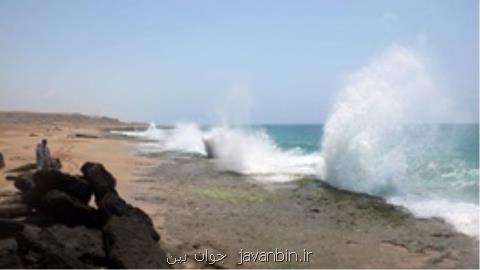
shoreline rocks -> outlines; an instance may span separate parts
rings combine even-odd
[[[0,154],[0,169],[3,169],[5,167],[5,163],[4,158],[1,152]]]
[[[99,163],[86,162],[81,169],[83,175],[72,175],[53,170],[29,172],[18,170],[18,175],[9,175],[7,180],[13,180],[18,192],[0,192],[0,267],[17,268],[170,268],[166,260],[166,254],[159,245],[160,236],[155,230],[152,220],[144,211],[129,204],[122,199],[116,189],[116,179]],[[89,205],[93,194],[96,207]],[[18,220],[10,220],[13,216]]]

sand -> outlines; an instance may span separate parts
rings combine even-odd
[[[142,155],[137,150],[139,141],[109,134],[107,129],[140,128],[143,124],[127,124],[104,118],[86,118],[75,115],[59,115],[15,114],[6,117],[0,113],[0,152],[5,156],[6,168],[0,170],[0,189],[13,189],[12,183],[3,180],[7,170],[34,161],[34,146],[43,138],[47,138],[53,156],[61,159],[64,172],[79,173],[80,166],[87,161],[101,162],[116,177],[119,192],[131,203],[144,209],[152,218],[161,236],[161,244],[173,258],[187,254],[190,258],[196,253],[212,252],[228,255],[225,259],[214,266],[189,260],[187,264],[176,264],[174,268],[253,268],[478,268],[478,240],[455,232],[452,227],[438,219],[418,219],[373,197],[335,190],[316,180],[307,179],[285,184],[275,184],[261,183],[248,177],[218,171],[213,161],[202,158],[184,158],[170,154]],[[308,262],[246,262],[240,265],[241,252],[264,252],[277,249],[298,252],[312,252]],[[78,138],[76,134],[88,135],[95,138]]]
[[[12,189],[13,185],[9,182],[3,180],[8,170],[12,169],[25,164],[35,162],[35,147],[42,139],[47,138],[52,157],[60,159],[63,166],[62,170],[69,173],[80,174],[80,167],[87,161],[100,162],[106,166],[110,172],[118,178],[118,191],[128,193],[128,179],[132,179],[136,168],[146,165],[152,161],[135,155],[135,150],[131,142],[124,140],[119,140],[109,136],[105,131],[112,128],[134,128],[140,126],[136,124],[126,124],[107,119],[87,118],[78,119],[78,115],[52,114],[45,115],[37,114],[9,114],[7,118],[4,113],[0,113],[0,152],[4,156],[6,167],[0,171],[0,189]],[[98,138],[78,138],[77,134],[94,136]]]

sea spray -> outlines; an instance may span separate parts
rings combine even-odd
[[[280,182],[293,180],[300,176],[311,175],[315,175],[317,165],[320,158],[317,154],[307,154],[299,149],[292,149],[286,150],[279,148],[266,132],[262,130],[246,128],[236,128],[216,127],[205,135],[205,139],[211,143],[216,159],[216,161],[220,169],[245,174],[253,175],[258,179]]]
[[[408,118],[409,99],[416,99],[420,92],[431,92],[431,82],[421,61],[407,49],[396,47],[391,49],[359,72],[353,75],[340,95],[326,124],[322,144],[322,155],[326,164],[324,172],[320,172],[320,176],[330,183],[342,188],[380,195],[385,193],[394,192],[395,185],[394,181],[406,173],[407,163],[405,153],[405,144],[401,133],[404,125],[411,121],[415,121],[415,116]]]
[[[203,138],[202,132],[198,126],[194,124],[190,123],[180,123],[176,125],[175,124],[175,128],[169,132],[166,138],[164,145],[164,149],[167,151],[178,151],[197,154],[206,155],[205,147],[203,141],[202,136]]]
[[[164,129],[159,129],[157,128],[155,123],[154,122],[150,122],[147,128],[148,129],[143,130],[125,131],[112,131],[112,133],[117,134],[121,134],[127,136],[137,137],[149,140],[157,141],[161,141],[164,140],[166,132]]]
[[[207,156],[205,142],[206,140],[212,147],[215,157],[212,161],[219,170],[233,172],[241,174],[250,175],[254,178],[261,181],[278,182],[291,181],[306,176],[314,177],[321,159],[318,153],[308,153],[298,147],[287,149],[280,148],[273,139],[262,128],[245,126],[237,127],[229,127],[221,126],[205,128],[200,128],[194,123],[179,123],[172,129],[158,129],[152,124],[146,131],[126,132],[122,131],[121,134],[156,140],[156,142],[145,142],[140,145],[141,151],[149,153],[154,152],[177,152]]]
[[[249,89],[245,86],[240,85],[236,85],[227,90],[222,100],[215,109],[215,118],[213,122],[218,124],[216,126],[224,127],[243,126],[248,126],[251,122],[251,118],[250,114],[253,106],[253,101]]]
[[[438,104],[447,104],[446,99],[434,85],[423,59],[411,50],[397,46],[389,49],[382,55],[374,60],[367,66],[352,76],[339,96],[325,126],[321,146],[321,154],[324,162],[318,173],[320,178],[335,186],[349,190],[381,196],[393,203],[405,206],[418,216],[427,217],[436,216],[444,218],[462,232],[474,235],[478,235],[478,205],[470,202],[458,202],[446,192],[450,192],[441,181],[445,167],[452,159],[441,160],[441,157],[452,158],[449,152],[454,141],[446,141],[439,143],[438,136],[439,125],[423,124],[440,119],[449,111]],[[478,173],[478,164],[472,168]]]

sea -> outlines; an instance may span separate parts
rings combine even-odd
[[[258,182],[281,183],[308,178],[324,181],[332,185],[343,189],[382,197],[390,203],[404,207],[418,217],[438,217],[453,225],[459,232],[478,237],[479,205],[479,124],[436,124],[407,126],[397,130],[399,134],[389,134],[388,142],[362,135],[351,136],[342,134],[350,139],[334,140],[340,145],[333,145],[329,140],[324,138],[326,126],[322,124],[288,124],[235,126],[200,126],[190,123],[177,124],[173,129],[158,128],[152,123],[147,130],[115,132],[125,135],[144,139],[139,145],[139,151],[146,153],[177,153],[171,158],[207,158],[206,142],[210,143],[215,156],[212,160],[220,171],[228,171],[250,176]]]
[[[221,121],[219,125],[204,126],[193,123],[180,123],[171,129],[158,129],[153,122],[147,130],[124,132],[121,134],[148,139],[140,147],[141,151],[182,153],[185,158],[195,158],[213,155],[217,169],[250,176],[257,181],[276,183],[288,182],[309,178],[324,182],[341,189],[383,197],[387,202],[406,208],[415,216],[424,218],[439,217],[461,232],[475,237],[479,236],[479,129],[478,120],[473,123],[460,123],[463,108],[454,106],[453,89],[449,91],[434,78],[424,57],[410,48],[393,46],[347,78],[338,93],[323,124],[251,125],[256,121],[244,121],[240,124],[233,121]],[[228,119],[232,111],[222,112],[222,118]],[[238,105],[232,103],[233,112],[238,113]],[[241,99],[235,98],[233,103],[241,103]],[[295,104],[291,104],[290,110],[296,110]]]

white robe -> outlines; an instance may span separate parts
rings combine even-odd
[[[40,143],[40,144],[37,145],[36,150],[36,159],[37,169],[40,170],[48,169],[49,168],[50,160],[50,152],[47,146]]]

